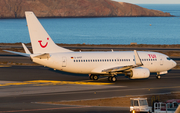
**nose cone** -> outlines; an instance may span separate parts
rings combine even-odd
[[[176,62],[172,60],[172,68],[173,68],[178,64]]]

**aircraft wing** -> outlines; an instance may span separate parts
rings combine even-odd
[[[119,73],[128,72],[133,68],[139,67],[144,65],[142,64],[144,63],[142,63],[138,54],[136,50],[134,50],[135,64],[131,65],[117,66],[109,66],[109,68],[107,67],[100,67],[93,70],[91,71],[94,73],[106,73],[104,74],[113,73]]]
[[[127,66],[123,66],[111,68],[103,70],[102,71],[102,72],[111,73],[118,72],[116,73],[120,72],[118,73],[123,72],[127,72],[131,70],[132,68],[139,67],[138,65],[129,65]]]

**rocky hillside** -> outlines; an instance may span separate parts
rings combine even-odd
[[[110,17],[129,17],[136,16],[134,17],[147,16],[172,16],[168,13],[165,13],[161,11],[154,10],[150,10],[145,8],[140,7],[136,5],[131,4],[122,2],[117,2],[109,0],[0,0],[0,18],[21,18],[25,17],[24,11],[32,11],[39,17]]]

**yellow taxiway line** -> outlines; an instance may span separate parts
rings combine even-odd
[[[51,85],[55,85],[70,84],[85,85],[110,85],[114,83],[108,83],[94,82],[90,82],[76,81],[60,81],[46,80],[34,80],[32,81],[28,81],[13,83],[6,83],[0,84],[0,86],[10,86],[25,85],[31,85],[42,86]]]

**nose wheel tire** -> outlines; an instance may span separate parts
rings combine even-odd
[[[156,75],[156,78],[159,79],[162,77],[160,75]]]

